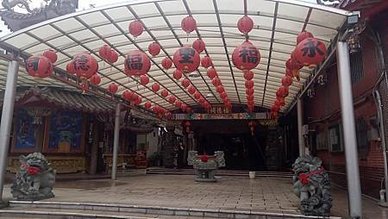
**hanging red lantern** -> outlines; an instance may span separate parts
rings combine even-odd
[[[253,72],[251,71],[244,71],[244,78],[247,80],[252,80],[254,76]]]
[[[291,73],[291,77],[293,77],[297,78],[298,82],[300,80],[299,73],[300,69],[304,66],[298,62],[294,57],[294,51],[291,55],[291,58],[288,59],[286,63],[286,74],[290,75]]]
[[[148,50],[150,54],[154,57],[158,55],[160,53],[161,49],[160,45],[156,42],[152,42],[148,47]]]
[[[246,96],[247,101],[253,101],[254,99],[254,95],[250,95]]]
[[[284,98],[278,97],[275,101],[275,103],[273,104],[280,106],[281,107],[285,105],[285,101]]]
[[[152,90],[155,92],[159,91],[160,87],[161,86],[157,83],[154,83],[152,86]]]
[[[195,87],[191,86],[188,87],[188,92],[193,95],[196,91]]]
[[[57,55],[55,51],[51,49],[47,50],[43,52],[43,56],[47,58],[51,61],[52,64],[56,62],[57,60]]]
[[[136,105],[140,105],[142,101],[142,98],[140,96],[136,96],[138,97],[134,100],[134,104]]]
[[[171,68],[172,64],[172,62],[170,58],[166,57],[162,60],[162,64],[163,68],[167,70]]]
[[[100,84],[101,80],[101,77],[97,74],[94,75],[89,79],[90,83],[94,84],[92,85],[96,85]]]
[[[143,32],[144,28],[142,23],[140,21],[136,20],[134,21],[132,21],[129,25],[129,33],[134,37],[140,36]]]
[[[250,70],[254,68],[259,64],[260,60],[260,53],[258,49],[251,43],[248,41],[246,41],[243,43],[234,50],[232,56],[232,61],[236,68],[240,69],[241,70]]]
[[[297,39],[297,45],[302,41],[307,38],[312,38],[314,37],[312,33],[306,31],[302,31],[302,32],[298,34]]]
[[[208,56],[204,56],[201,60],[201,66],[205,68],[209,68],[212,64],[212,61],[210,57]]]
[[[176,101],[175,104],[176,107],[180,108],[182,106],[182,102],[178,101]]]
[[[281,81],[283,86],[289,87],[288,86],[292,85],[293,81],[292,78],[286,75],[284,76],[283,76]]]
[[[213,80],[217,75],[217,71],[213,68],[209,68],[207,71],[207,74],[209,78]]]
[[[177,80],[181,79],[183,75],[182,71],[181,71],[178,69],[176,69],[173,74],[173,77]]]
[[[326,53],[327,52],[325,44],[315,38],[306,38],[298,44],[293,53],[295,60],[302,64],[302,65],[311,67],[319,64],[325,59]]]
[[[188,16],[186,17],[182,20],[181,25],[182,29],[188,34],[195,30],[197,26],[196,25],[196,21],[192,16]]]
[[[203,98],[201,98],[197,101],[202,105],[204,105],[205,101]]]
[[[246,34],[250,32],[253,28],[254,24],[253,20],[248,16],[244,16],[238,20],[237,26],[240,32],[244,34]]]
[[[152,105],[151,102],[147,101],[144,105],[144,106],[146,109],[150,109]]]
[[[133,95],[134,93],[127,90],[125,90],[122,94],[122,98],[128,101],[131,101],[133,97]]]
[[[118,87],[115,83],[111,83],[108,87],[108,92],[113,93],[111,94],[115,94],[118,90]]]
[[[278,117],[278,112],[276,111],[272,111],[270,115],[270,118],[273,119],[277,119]]]
[[[200,57],[198,53],[193,48],[187,47],[181,47],[174,53],[173,60],[175,67],[185,73],[189,73],[194,71],[198,68],[200,61]]]
[[[176,100],[176,97],[175,96],[171,96],[168,98],[168,102],[172,104],[174,104]]]
[[[220,95],[222,93],[225,92],[225,90],[223,86],[221,85],[217,87],[216,90]]]
[[[99,54],[103,59],[107,60],[111,52],[111,47],[107,45],[103,45],[99,50]]]
[[[182,103],[181,108],[184,113],[186,111],[188,106],[187,105]]]
[[[271,107],[271,111],[274,112],[279,112],[280,108],[278,105],[274,105]]]
[[[245,87],[248,89],[250,89],[254,87],[254,81],[252,80],[247,80],[245,83]]]
[[[110,63],[115,63],[118,59],[118,54],[115,50],[111,50],[108,56],[107,61]]]
[[[132,99],[131,97],[130,101],[134,101],[140,96],[136,94],[137,93],[131,92],[132,94]]]
[[[249,95],[253,95],[254,93],[254,89],[246,89],[246,94]]]
[[[217,77],[216,77],[212,80],[212,84],[216,87],[217,87],[221,85],[221,82],[219,78]]]
[[[285,75],[292,78],[293,77],[294,77],[292,70],[288,68],[286,68],[286,72]]]
[[[227,98],[227,93],[224,92],[220,94],[220,98],[224,100],[225,99]]]
[[[193,48],[199,53],[200,53],[205,50],[205,46],[206,46],[204,42],[202,41],[204,40],[198,39],[194,41],[192,45],[192,49]]]
[[[51,76],[51,75],[53,71],[53,66],[51,62],[47,57],[43,56],[32,56],[26,60],[26,69],[28,73],[30,76],[43,78]]]
[[[74,66],[74,68],[76,75],[82,79],[88,79],[96,73],[98,69],[98,64],[95,58],[92,56],[86,53],[81,53],[77,55],[76,55],[73,60],[72,62]]]
[[[201,94],[199,92],[195,92],[194,97],[194,98],[198,100],[199,99],[201,98]]]
[[[124,64],[125,69],[124,70],[125,74],[129,76],[138,76],[146,74],[149,70],[151,66],[151,64],[150,60],[146,54],[145,53],[138,50],[133,50],[128,53],[125,59]]]
[[[148,84],[149,82],[149,77],[146,75],[141,75],[140,78],[140,84],[144,86]]]
[[[282,86],[277,90],[276,95],[277,97],[281,97],[283,98],[287,96],[288,96],[288,87]]]
[[[70,62],[66,65],[66,71],[71,74],[75,74],[75,71],[73,62],[72,61]]]
[[[161,93],[161,94],[163,97],[167,97],[168,95],[168,91],[167,90],[163,90]]]
[[[191,84],[189,79],[185,78],[181,83],[184,88],[186,88],[190,86],[190,84]]]

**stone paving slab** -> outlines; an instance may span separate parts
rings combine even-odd
[[[217,183],[194,182],[194,176],[186,175],[141,175],[121,178],[115,181],[106,179],[96,180],[86,180],[62,182],[58,182],[55,186],[54,192],[56,197],[46,201],[55,202],[98,203],[149,206],[168,208],[199,209],[209,210],[208,215],[211,216],[211,210],[218,211],[234,211],[267,212],[278,213],[290,215],[297,215],[301,212],[298,210],[299,202],[298,198],[293,194],[291,180],[286,178],[261,177],[253,179],[247,177],[229,176],[223,176],[219,178]],[[334,200],[333,204],[332,215],[344,216],[347,215],[346,193],[342,191],[333,189],[333,194]],[[365,218],[384,218],[387,212],[382,210],[369,200],[364,201],[368,206],[367,213],[374,216]],[[8,184],[3,194],[10,198],[10,190]],[[179,212],[184,215],[185,210]],[[192,214],[199,214],[197,211]]]

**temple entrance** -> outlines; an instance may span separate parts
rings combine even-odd
[[[266,159],[266,153],[265,153],[267,142],[266,132],[267,134],[267,128],[259,126],[254,130],[253,135],[247,125],[247,121],[241,120],[216,120],[214,121],[201,121],[193,122],[193,127],[196,131],[197,135],[197,149],[200,154],[213,154],[214,152],[219,150],[224,151],[225,155],[226,166],[225,169],[234,170],[267,170]]]

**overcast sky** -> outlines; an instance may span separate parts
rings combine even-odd
[[[97,7],[104,5],[117,3],[120,2],[124,2],[124,0],[108,0],[110,1],[104,0],[79,0],[79,9],[77,10],[85,10],[91,8],[92,6]],[[10,33],[9,31],[2,20],[0,20],[0,37]],[[43,2],[44,4],[44,0],[31,0],[32,7],[39,7]],[[311,2],[315,3],[317,1],[315,0],[298,0],[300,1]]]

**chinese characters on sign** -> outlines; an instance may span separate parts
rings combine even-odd
[[[210,114],[226,114],[231,113],[230,109],[229,109],[222,105],[223,106],[212,106],[212,108],[210,110]]]
[[[242,62],[247,63],[257,63],[258,61],[258,52],[256,48],[251,46],[249,47],[242,47],[242,50],[241,48],[240,53],[239,57],[243,58],[242,59]]]
[[[193,63],[193,60],[192,60],[195,54],[195,50],[191,48],[183,48],[180,50],[180,54],[181,58],[179,61],[180,63],[185,64],[189,63]]]
[[[315,57],[317,53],[322,56],[324,55],[324,53],[319,47],[320,43],[321,44],[323,43],[319,41],[316,41],[316,45],[313,40],[308,39],[308,40],[305,44],[304,42],[304,47],[302,49],[303,52],[303,56]]]
[[[128,69],[135,70],[141,70],[143,67],[143,63],[142,56],[140,55],[132,55],[134,56],[130,56],[127,60],[127,63]]]

